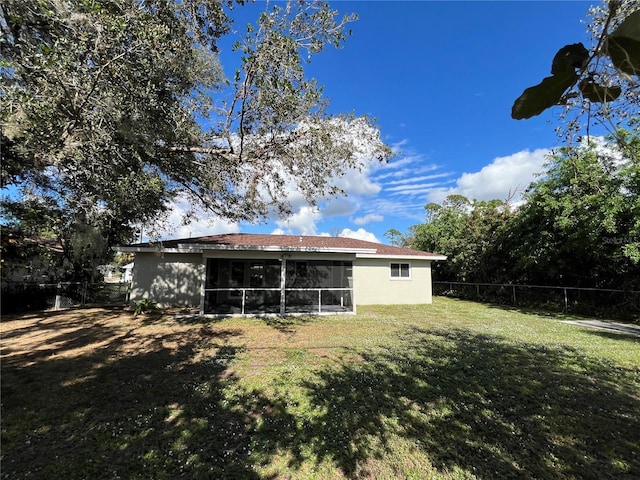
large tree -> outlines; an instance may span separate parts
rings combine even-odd
[[[477,282],[496,282],[505,281],[503,274],[502,257],[495,252],[500,248],[502,231],[512,217],[513,213],[508,203],[500,200],[482,201],[470,200],[461,195],[450,195],[440,204],[431,203],[425,206],[427,222],[410,227],[408,234],[402,237],[402,244],[415,249],[434,252],[447,255],[447,261],[438,263],[433,267],[437,280],[443,280]]]
[[[304,76],[303,63],[329,45],[341,46],[346,37],[345,26],[354,16],[340,17],[324,3],[312,1],[277,5],[263,14],[236,45],[242,62],[231,82],[223,77],[216,53],[216,42],[228,32],[233,5],[215,0],[158,1],[90,0],[57,1],[9,0],[2,5],[3,44],[2,49],[2,185],[22,182],[54,191],[76,205],[123,202],[132,207],[149,189],[161,204],[177,192],[189,194],[214,213],[232,219],[251,219],[271,213],[273,205],[286,212],[285,182],[293,182],[311,203],[325,194],[337,193],[332,180],[373,157],[384,158],[390,153],[367,117],[328,116],[320,87]],[[144,210],[156,211],[147,203]]]
[[[230,33],[233,14],[242,2],[215,0],[148,1],[122,0],[8,0],[1,5],[2,50],[0,68],[2,140],[2,187],[17,187],[30,198],[34,196],[54,201],[67,218],[77,218],[77,225],[94,225],[106,230],[121,229],[108,240],[120,241],[123,233],[131,233],[136,224],[153,222],[177,195],[218,216],[233,220],[256,220],[275,213],[285,214],[290,210],[286,192],[295,187],[311,204],[325,196],[341,193],[335,186],[335,179],[373,159],[387,159],[389,152],[369,118],[328,114],[320,85],[305,77],[304,64],[328,46],[340,47],[348,35],[346,24],[356,19],[352,14],[341,17],[325,3],[314,1],[277,4],[262,13],[235,45],[239,64],[233,79],[225,79],[218,59],[217,46],[221,37]]]
[[[451,195],[440,204],[427,204],[427,222],[410,227],[409,232],[400,237],[402,244],[418,249],[446,254],[449,260],[434,267],[439,280],[540,285],[640,289],[640,137],[621,130],[614,140],[585,142],[578,148],[563,148],[550,157],[544,173],[529,186],[523,197],[524,203],[515,209],[500,201],[470,201],[461,195]]]
[[[531,184],[525,195],[525,203],[509,227],[507,245],[503,255],[512,259],[514,282],[609,288],[625,287],[637,290],[640,285],[640,138],[620,131],[616,137],[624,139],[625,150],[618,150],[614,144],[605,145],[590,143],[579,148],[563,149],[552,157],[543,178]]]

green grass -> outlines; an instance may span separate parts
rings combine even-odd
[[[437,297],[431,306],[360,307],[356,316],[302,317],[263,319],[246,318],[180,323],[171,315],[158,313],[141,318],[124,311],[96,309],[3,318],[2,329],[2,478],[78,479],[83,478],[161,479],[165,478],[312,479],[368,478],[375,479],[625,479],[640,478],[640,339],[562,323],[558,318]]]

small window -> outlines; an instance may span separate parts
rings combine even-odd
[[[391,278],[400,279],[410,279],[410,263],[390,263],[390,270]]]

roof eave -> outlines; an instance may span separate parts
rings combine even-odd
[[[167,253],[202,253],[205,251],[258,251],[271,252],[294,253],[318,253],[361,254],[375,254],[376,249],[358,248],[307,247],[266,246],[217,245],[203,244],[178,244],[178,247],[148,246],[119,246],[113,247],[114,251],[125,253],[154,253],[158,252]]]
[[[282,246],[247,246],[225,245],[201,245],[203,250],[241,251],[255,251],[278,252],[288,253],[289,252],[316,253],[333,253],[358,254],[375,253],[376,249],[358,248],[319,247],[304,247]]]
[[[114,246],[113,250],[120,253],[202,253],[203,249],[200,247],[193,247],[185,248],[180,246],[176,248],[165,248],[160,246],[156,247],[142,246]]]
[[[420,260],[439,261],[443,261],[447,260],[447,257],[443,255],[422,255],[400,254],[357,254],[356,257],[359,258],[367,258],[390,259],[395,259]]]

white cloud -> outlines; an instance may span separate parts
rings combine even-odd
[[[424,216],[424,207],[427,202],[418,200],[414,197],[411,197],[407,200],[397,199],[397,201],[394,196],[394,200],[381,198],[375,199],[371,202],[370,207],[371,211],[378,212],[386,217],[395,217],[406,218],[418,221],[422,220]]]
[[[403,185],[416,182],[428,180],[433,180],[435,179],[448,177],[452,175],[451,171],[446,173],[442,173],[422,176],[414,176],[400,180],[396,180],[392,181],[386,183],[386,185]]]
[[[408,152],[399,156],[396,160],[376,168],[373,174],[373,180],[382,184],[382,194],[366,202],[364,210],[357,219],[362,222],[370,215],[376,214],[385,218],[403,218],[418,221],[422,220],[424,216],[423,206],[427,203],[427,195],[434,190],[443,189],[454,182],[453,173],[440,171],[441,166],[427,161],[424,155],[412,152]],[[359,225],[366,223],[355,223]]]
[[[352,219],[353,223],[357,225],[365,225],[372,222],[380,222],[384,220],[384,218],[382,215],[374,213],[370,213],[365,215],[361,217],[357,217]]]
[[[512,204],[520,201],[522,192],[535,180],[535,175],[543,171],[548,155],[551,151],[547,149],[537,149],[532,152],[528,150],[521,151],[505,157],[499,157],[478,172],[464,173],[457,179],[455,187],[434,189],[427,196],[429,202],[441,203],[448,195],[457,194],[463,195],[472,200],[490,200],[495,199],[506,200],[510,195]]]
[[[369,160],[371,147],[361,142],[367,135],[360,135],[355,131],[351,140],[358,145],[359,153],[363,162],[360,168],[353,168],[348,170],[341,176],[330,179],[329,183],[345,192],[347,196],[317,198],[317,207],[311,207],[296,188],[296,182],[292,179],[287,184],[283,193],[293,212],[287,219],[280,219],[275,213],[269,219],[277,224],[277,231],[292,234],[315,235],[318,229],[317,224],[326,218],[348,216],[358,211],[363,203],[367,202],[381,192],[382,186],[371,177],[378,169],[386,167],[387,163],[381,163],[376,160]]]
[[[275,221],[279,228],[283,233],[291,234],[312,235],[316,235],[317,229],[316,225],[322,218],[320,211],[316,208],[307,205],[300,207],[297,212],[291,215],[285,220],[280,219]]]
[[[373,242],[377,243],[381,243],[373,233],[369,232],[362,228],[359,228],[356,232],[348,228],[344,228],[339,234],[339,237],[351,238]]]
[[[227,233],[236,233],[240,231],[240,227],[238,223],[228,221],[217,217],[200,209],[193,209],[185,199],[179,199],[171,205],[169,213],[158,223],[143,229],[143,235],[145,235],[147,240],[150,238],[169,239],[178,238],[187,238]]]
[[[373,180],[380,182],[379,181],[391,178],[402,178],[415,176],[434,171],[441,167],[437,165],[424,163],[425,160],[423,155],[416,154],[412,155],[407,155],[397,160],[392,160],[388,163],[382,164],[375,169],[377,173]]]
[[[288,183],[284,193],[291,206],[293,212],[287,219],[281,219],[274,215],[268,219],[274,224],[273,234],[317,235],[323,220],[332,217],[346,217],[357,226],[362,226],[375,222],[382,222],[387,218],[403,218],[421,222],[424,218],[424,206],[430,202],[441,202],[447,195],[456,194],[479,200],[506,199],[509,194],[513,195],[512,202],[517,203],[523,190],[535,179],[534,175],[542,171],[550,150],[538,149],[534,151],[522,151],[508,156],[496,158],[478,172],[467,172],[456,178],[452,172],[439,170],[441,166],[425,161],[424,155],[410,153],[388,163],[366,162],[361,170],[353,170],[338,178],[333,179],[333,183],[347,193],[347,197],[319,198],[317,207],[309,206],[296,187],[294,182]],[[203,212],[198,212],[198,218],[185,226],[181,219],[189,212],[189,204],[183,201],[175,204],[171,213],[164,222],[172,226],[166,229],[161,238],[186,237],[240,231],[240,225],[208,216]],[[361,228],[354,230],[346,228],[339,235],[375,241],[375,235]]]
[[[451,181],[447,182],[421,183],[415,184],[411,184],[385,188],[385,191],[390,193],[394,195],[417,195],[429,193],[435,189],[440,188],[446,184],[451,183]]]
[[[372,180],[370,172],[376,168],[376,164],[370,164],[360,171],[355,169],[351,169],[343,176],[334,180],[335,185],[351,195],[364,196],[372,196],[378,194],[382,188],[380,184]]]
[[[370,205],[371,210],[377,213],[383,213],[387,216],[398,216],[406,218],[422,218],[422,207],[427,203],[426,199],[428,194],[434,190],[443,189],[454,181],[452,172],[438,172],[441,166],[426,161],[425,156],[417,153],[409,152],[397,160],[392,162],[377,170],[374,180],[382,183],[383,193],[394,197],[393,201],[388,198],[383,202],[376,198],[377,206]]]
[[[317,224],[327,217],[346,217],[358,211],[365,198],[375,197],[383,187],[371,178],[376,169],[387,165],[371,159],[375,156],[375,145],[365,143],[371,138],[360,131],[368,126],[356,122],[348,139],[356,145],[357,150],[356,154],[362,159],[362,165],[358,168],[349,169],[342,175],[329,179],[329,183],[347,193],[348,196],[317,198],[318,208],[310,206],[298,189],[293,178],[285,184],[285,188],[281,195],[289,205],[293,213],[286,219],[281,219],[275,211],[266,219],[278,225],[274,233],[288,234],[315,235],[318,229]],[[161,238],[187,237],[208,234],[235,232],[240,231],[240,225],[223,221],[219,219],[207,220],[207,215],[200,211],[195,212],[197,218],[185,225],[184,218],[189,215],[190,211],[187,201],[180,201],[175,203],[171,212],[163,221],[161,228],[156,228]],[[287,178],[284,168],[280,168],[279,173],[282,177]],[[263,188],[260,192],[267,199],[267,189]],[[274,164],[275,170],[279,167]],[[269,177],[269,173],[264,174]],[[269,178],[264,181],[269,182]]]

